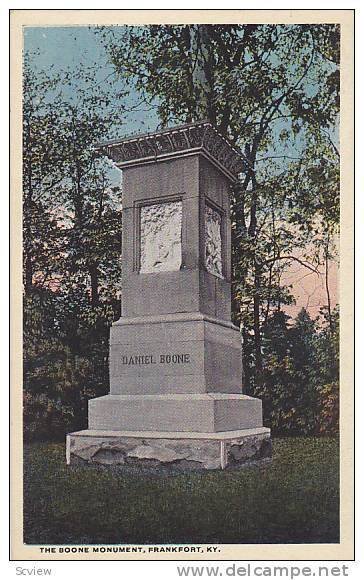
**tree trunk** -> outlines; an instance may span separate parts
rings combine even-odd
[[[89,269],[91,281],[91,303],[93,308],[97,307],[99,304],[99,274],[97,265],[94,263],[91,265]]]
[[[332,332],[333,327],[332,318],[331,299],[329,285],[329,244],[330,240],[328,236],[325,247],[325,284],[327,299],[328,314],[329,324],[330,331]]]
[[[25,295],[30,295],[32,290],[33,284],[33,266],[31,252],[26,250],[25,251],[25,283],[24,287]]]
[[[261,377],[261,372],[263,367],[262,363],[261,344],[260,319],[260,286],[261,282],[260,273],[260,269],[254,256],[254,287],[255,287],[253,307],[255,356],[256,376],[256,383],[260,385]],[[253,187],[249,229],[248,230],[249,235],[252,239],[256,239],[257,219],[257,211],[258,201],[257,184],[255,174],[252,174],[252,187]]]
[[[260,298],[259,294],[260,286],[260,277],[257,270],[257,266],[255,266],[255,273],[254,282],[255,288],[253,314],[254,312],[254,334],[255,356],[256,378],[256,383],[260,385],[261,378],[261,374],[263,367],[262,363],[261,344],[260,317]]]
[[[192,80],[194,93],[196,121],[207,119],[216,124],[216,119],[215,109],[213,103],[213,58],[210,46],[209,27],[206,25],[191,25],[190,30],[192,66]]]

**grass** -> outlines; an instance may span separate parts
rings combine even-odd
[[[64,445],[44,443],[27,445],[25,449],[24,510],[25,544],[77,544],[210,543],[334,543],[339,541],[339,445],[337,440],[321,438],[274,439],[273,463],[220,472],[194,472],[171,475],[143,472],[122,468],[111,468],[89,465],[65,466]]]

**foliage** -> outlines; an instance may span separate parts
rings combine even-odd
[[[275,312],[268,320],[263,329],[262,336],[263,355],[264,363],[261,381],[257,381],[250,392],[262,399],[266,422],[272,429],[275,434],[287,435],[338,434],[338,409],[339,405],[338,386],[338,310],[334,311],[330,326],[317,320],[312,320],[306,310],[302,309],[293,323],[289,325],[289,317],[282,312]]]
[[[121,238],[121,216],[118,200],[119,191],[110,180],[110,168],[94,145],[107,136],[118,118],[118,110],[109,109],[110,94],[108,90],[95,86],[93,70],[64,71],[55,75],[35,72],[26,58],[24,65],[23,86],[24,94],[23,117],[24,152],[23,163],[24,265],[25,280],[24,285],[26,294],[30,293],[33,287],[65,287],[82,286],[90,294],[93,305],[98,306],[100,292],[106,293],[105,299],[119,290],[119,258]]]
[[[36,55],[24,55],[23,145],[24,337],[25,426],[27,438],[56,437],[85,424],[87,399],[108,390],[108,328],[119,313],[121,224],[120,191],[113,183],[110,167],[93,145],[110,137],[126,110],[131,95],[157,109],[162,126],[208,117],[229,140],[243,150],[249,168],[231,193],[234,319],[242,330],[244,381],[247,391],[263,398],[267,421],[276,432],[287,434],[337,433],[338,425],[338,314],[332,307],[328,283],[328,263],[336,258],[335,245],[339,220],[339,157],[336,141],[339,100],[339,28],[335,25],[165,25],[142,27],[110,27],[98,29],[114,68],[115,76],[98,83],[98,67],[44,72],[35,69]],[[311,272],[319,273],[324,268],[328,301],[319,321],[311,321],[305,312],[292,323],[283,313],[284,307],[295,302],[291,287],[285,281],[285,273],[294,263]]]
[[[110,324],[119,314],[121,223],[121,212],[118,201],[119,190],[113,186],[108,165],[95,148],[95,143],[106,136],[117,119],[118,112],[109,108],[110,93],[95,86],[92,70],[64,71],[47,75],[34,70],[26,58],[24,64],[24,108],[23,112],[24,142],[23,214],[24,234],[24,403],[25,435],[28,439],[63,437],[66,432],[86,425],[87,399],[108,392],[108,336]]]
[[[91,309],[88,302],[79,300],[74,303],[70,302],[68,294],[64,295],[46,290],[41,292],[37,290],[24,298],[24,433],[27,440],[64,438],[65,433],[85,427],[87,423],[87,403],[89,399],[106,393],[108,389],[108,335],[110,325],[116,314],[110,306],[99,307],[97,312]]]
[[[254,333],[254,373],[260,374],[262,367],[261,328],[272,310],[291,303],[294,299],[290,289],[284,282],[284,272],[294,262],[315,273],[329,258],[339,219],[339,167],[336,141],[339,101],[339,65],[340,31],[337,25],[157,25],[142,27],[102,27],[98,30],[117,74],[144,99],[145,103],[156,107],[162,126],[208,118],[222,133],[243,150],[249,169],[241,178],[232,195],[234,321],[243,326],[243,335]],[[326,238],[326,253],[322,252],[322,238]],[[245,377],[250,381],[249,371],[245,367]]]
[[[340,400],[339,387],[339,346],[340,342],[339,333],[339,312],[337,307],[331,314],[324,307],[321,311],[321,328],[317,345],[317,357],[320,373],[317,380],[319,395],[319,407],[320,417],[317,431],[321,434],[326,434],[339,435],[339,404]]]

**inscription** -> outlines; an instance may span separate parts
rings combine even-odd
[[[163,364],[187,364],[191,362],[191,357],[189,353],[165,353],[167,354],[153,355],[155,354],[141,355],[123,355],[121,358],[121,363],[124,365],[140,365]]]

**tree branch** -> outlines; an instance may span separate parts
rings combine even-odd
[[[304,267],[310,270],[318,275],[322,275],[321,274],[316,268],[300,259],[294,256],[290,255],[285,255],[287,256],[279,256],[266,260],[263,265],[266,265],[276,261],[283,260],[292,260],[297,262],[303,266]]]

